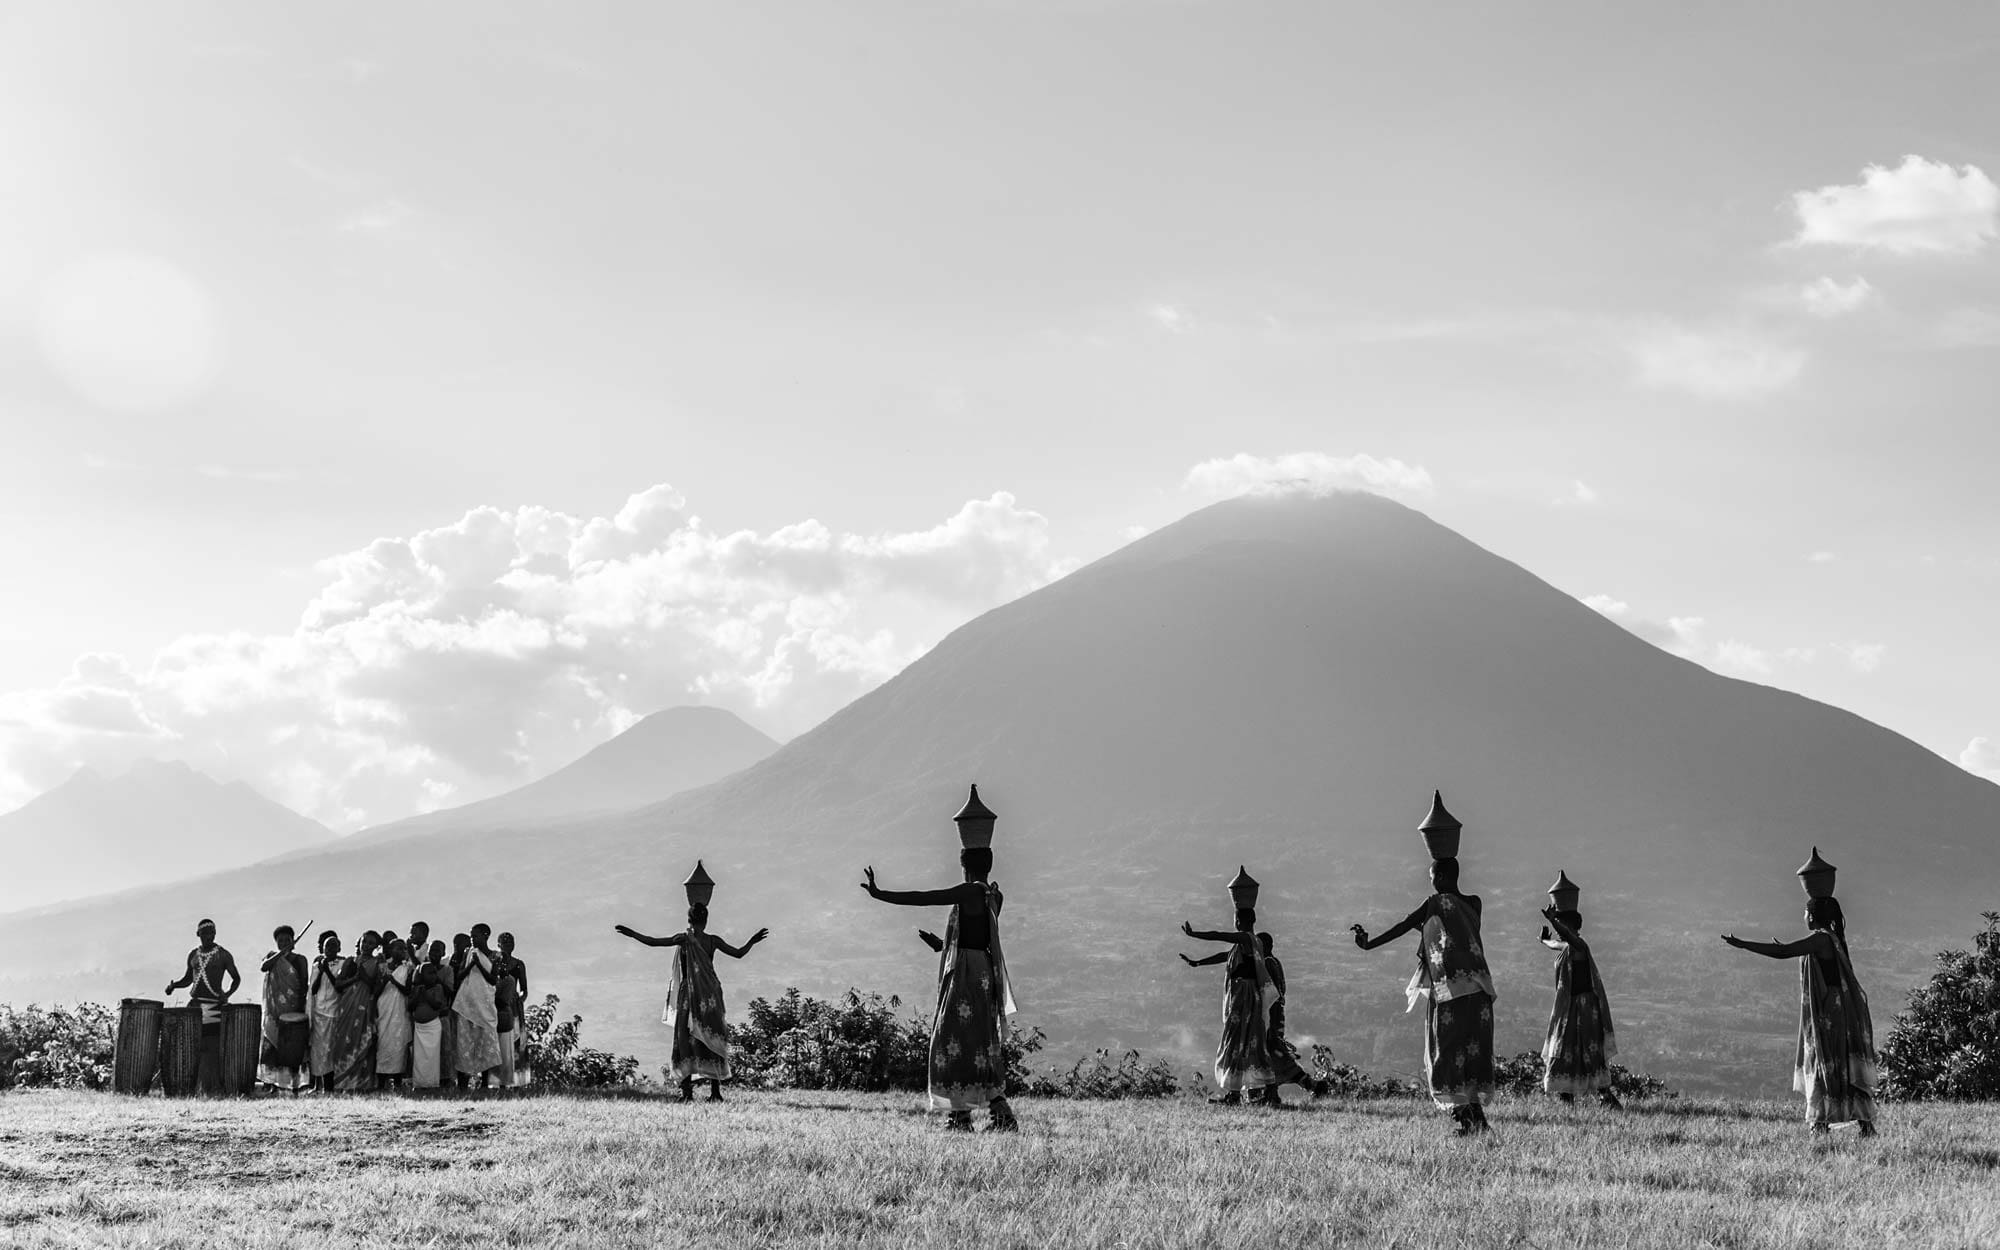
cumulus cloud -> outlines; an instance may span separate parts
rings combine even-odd
[[[1859,184],[1831,185],[1792,195],[1798,225],[1794,245],[1832,245],[1904,255],[1928,253],[1964,253],[1979,250],[2000,234],[2000,187],[1975,165],[1956,167],[1909,154],[1896,169],[1874,164],[1864,168]]]
[[[1798,292],[1799,302],[1807,313],[1823,319],[1833,319],[1856,311],[1868,303],[1875,295],[1875,290],[1864,277],[1857,276],[1845,284],[1831,277],[1823,276],[1802,286]]]
[[[1968,770],[2000,784],[2000,739],[1979,736],[1972,739],[1960,755],[1959,763]]]
[[[1751,400],[1788,388],[1800,375],[1806,362],[1806,352],[1744,327],[1699,328],[1663,324],[1636,335],[1630,345],[1639,383],[1653,388],[1680,390],[1710,400]]]
[[[1872,674],[1881,667],[1888,648],[1886,644],[1851,641],[1833,644],[1833,649],[1845,659],[1851,669],[1860,674]]]
[[[63,779],[80,763],[113,765],[164,754],[254,785],[298,809],[335,825],[365,824],[495,792],[564,763],[653,709],[689,702],[727,706],[782,734],[801,731],[893,674],[966,618],[1061,576],[1070,564],[1051,553],[1046,520],[1004,493],[971,502],[932,527],[879,534],[841,533],[811,519],[764,532],[715,530],[691,512],[684,497],[664,484],[634,495],[613,516],[582,518],[540,507],[475,508],[454,522],[404,538],[384,538],[321,563],[322,582],[289,635],[209,634],[179,638],[139,668],[113,656],[86,655],[56,688],[0,696],[0,799],[20,800]]]
[[[1317,452],[1303,452],[1263,458],[1242,452],[1232,457],[1201,462],[1188,471],[1184,485],[1193,492],[1218,499],[1247,494],[1329,493],[1339,490],[1362,490],[1385,495],[1424,496],[1434,492],[1434,483],[1427,469],[1394,458],[1380,459],[1367,454],[1339,457]]]
[[[1635,613],[1627,602],[1605,595],[1591,595],[1581,600],[1584,604],[1641,638],[1663,649],[1686,658],[1697,658],[1706,646],[1703,634],[1706,624],[1704,618],[1692,616],[1670,617],[1663,621],[1646,618]]]

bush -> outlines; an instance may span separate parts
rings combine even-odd
[[[527,1008],[521,1055],[538,1084],[555,1088],[601,1088],[631,1085],[637,1076],[639,1061],[633,1056],[620,1056],[580,1045],[581,1016],[572,1015],[567,1021],[557,1023],[558,996],[550,994],[540,1004]]]
[[[1897,1015],[1880,1052],[1882,1079],[1879,1094],[1890,1099],[1992,1100],[2000,1097],[2000,912],[1985,912],[1986,928],[1974,936],[1973,950],[1941,951],[1930,982],[1911,991],[1905,1010]]]
[[[1010,1055],[1008,1093],[1044,1098],[1112,1100],[1169,1097],[1179,1092],[1179,1082],[1168,1059],[1143,1060],[1138,1050],[1127,1050],[1114,1060],[1109,1049],[1100,1049],[1077,1060],[1070,1068],[1051,1067],[1044,1073],[1022,1075],[1026,1069]],[[1041,1033],[1037,1029],[1033,1038],[1038,1042]]]
[[[1496,1086],[1499,1091],[1520,1095],[1541,1094],[1546,1062],[1540,1052],[1524,1052],[1509,1059],[1495,1059]],[[1622,1100],[1648,1098],[1675,1098],[1680,1096],[1661,1079],[1644,1074],[1635,1073],[1616,1063],[1610,1065],[1611,1091]]]
[[[1329,1093],[1360,1099],[1399,1098],[1415,1097],[1423,1091],[1413,1084],[1394,1078],[1375,1079],[1352,1065],[1337,1062],[1330,1047],[1315,1043],[1312,1047],[1310,1070],[1313,1076],[1327,1082]]]
[[[116,1013],[112,1008],[97,1003],[81,1003],[72,1008],[42,1008],[32,1004],[22,1010],[0,1003],[0,1088],[106,1089],[111,1085],[113,1070],[113,1041]]]
[[[747,1025],[729,1030],[733,1062],[738,1078],[768,1087],[883,1091],[892,1089],[919,1090],[927,1086],[928,1024],[897,1019],[900,999],[851,989],[831,1002],[802,995],[795,987],[774,1000],[759,998],[749,1004]]]

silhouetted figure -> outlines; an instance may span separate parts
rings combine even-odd
[[[662,1020],[673,1029],[671,1064],[680,1081],[680,1100],[692,1102],[694,1082],[699,1079],[710,1083],[709,1102],[721,1102],[720,1082],[732,1077],[722,988],[714,967],[713,955],[717,950],[739,960],[770,935],[768,929],[760,928],[740,948],[707,931],[708,907],[715,885],[700,861],[685,883],[688,927],[683,933],[662,937],[648,936],[621,924],[615,931],[649,946],[675,948]]]
[[[1297,1049],[1286,1037],[1286,1014],[1287,986],[1282,962],[1275,956],[1273,935],[1261,931],[1256,936],[1276,995],[1269,1006],[1267,1044],[1277,1081],[1268,1091],[1268,1098],[1278,1105],[1279,1084],[1294,1083],[1310,1091],[1314,1098],[1324,1097],[1329,1090],[1325,1079],[1312,1077],[1300,1061]]]
[[[1260,886],[1242,866],[1227,886],[1235,911],[1235,928],[1231,931],[1196,931],[1184,920],[1181,931],[1192,939],[1229,943],[1229,949],[1198,961],[1181,954],[1180,958],[1191,967],[1226,961],[1222,1025],[1213,1071],[1219,1093],[1209,1101],[1222,1105],[1239,1105],[1247,1091],[1252,1102],[1279,1105],[1278,1078],[1268,1043],[1269,1005],[1276,1000],[1276,991],[1255,935],[1256,919],[1254,907]]]
[[[1844,915],[1833,893],[1836,868],[1822,859],[1815,846],[1810,860],[1797,871],[1808,897],[1804,919],[1810,933],[1793,942],[1759,942],[1721,935],[1726,944],[1774,959],[1799,959],[1802,1005],[1792,1087],[1805,1095],[1811,1132],[1826,1133],[1833,1124],[1857,1122],[1862,1136],[1874,1136],[1876,1057],[1868,1002],[1854,975],[1844,933]]]
[[[1434,1103],[1452,1113],[1460,1136],[1483,1132],[1488,1127],[1480,1099],[1494,1090],[1493,1006],[1496,996],[1480,940],[1481,900],[1458,891],[1459,864],[1456,856],[1462,825],[1445,809],[1439,792],[1421,829],[1433,858],[1430,877],[1435,893],[1401,921],[1372,940],[1360,924],[1350,926],[1359,947],[1369,951],[1412,931],[1420,934],[1416,972],[1405,989],[1411,1010],[1421,1001],[1425,1006],[1424,1061]]]
[[[302,1068],[307,1067],[310,1038],[309,1018],[306,1013],[306,991],[310,970],[307,960],[295,950],[296,937],[292,925],[279,925],[273,932],[275,950],[269,952],[261,963],[263,1011],[259,1069],[259,1080],[272,1088],[297,1092]]]
[[[1541,930],[1540,941],[1557,954],[1555,993],[1542,1055],[1545,1063],[1544,1090],[1569,1103],[1578,1094],[1595,1094],[1604,1105],[1617,1110],[1621,1105],[1611,1087],[1610,1060],[1616,1053],[1615,1033],[1607,998],[1590,949],[1580,935],[1583,921],[1578,907],[1580,889],[1562,872],[1550,890],[1551,904],[1542,911],[1548,925]]]
[[[1001,945],[998,921],[1004,896],[989,879],[993,860],[991,843],[996,817],[980,800],[975,784],[965,805],[954,818],[961,843],[960,860],[965,880],[960,885],[936,890],[892,891],[878,887],[872,866],[865,869],[862,887],[872,898],[900,906],[950,906],[952,910],[940,949],[939,986],[928,1057],[928,1086],[932,1109],[947,1111],[946,1130],[970,1132],[972,1111],[987,1106],[990,1131],[1013,1131],[1019,1127],[1006,1097],[1006,1018],[1017,1010]]]
[[[203,1095],[218,1095],[223,1093],[221,1043],[222,1007],[240,985],[241,977],[230,952],[216,943],[216,925],[205,917],[197,923],[198,946],[188,953],[183,975],[168,985],[164,993],[170,997],[180,988],[189,987],[190,1004],[201,1010],[201,1050],[198,1084]]]
[[[470,944],[463,953],[459,967],[459,980],[453,1003],[456,1030],[454,1059],[463,1089],[476,1077],[479,1089],[487,1089],[502,1060],[495,989],[494,954],[490,948],[491,926],[478,922],[469,933]]]

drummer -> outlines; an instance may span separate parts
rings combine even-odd
[[[205,918],[198,922],[196,930],[199,945],[188,953],[184,975],[166,987],[165,993],[170,997],[180,988],[190,987],[191,1005],[201,1008],[202,1028],[201,1090],[205,1093],[220,1093],[222,1088],[221,1057],[221,1008],[240,985],[241,978],[230,952],[216,943],[216,926],[212,920]]]
[[[273,933],[276,950],[267,954],[261,966],[264,975],[262,1031],[258,1080],[273,1090],[298,1091],[300,1071],[305,1062],[310,1027],[305,1011],[305,993],[309,969],[305,957],[295,952],[296,935],[291,925],[280,925]]]

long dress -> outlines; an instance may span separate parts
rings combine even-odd
[[[376,1001],[377,1029],[376,1073],[387,1075],[404,1075],[408,1073],[412,1035],[412,1023],[408,1001],[400,987],[408,984],[412,971],[409,964],[405,963],[384,972],[383,984]]]
[[[1875,1118],[1876,1056],[1868,1001],[1857,981],[1844,943],[1833,939],[1833,960],[1810,954],[1800,958],[1801,1009],[1793,1088],[1806,1096],[1808,1121],[1817,1126],[1856,1121],[1871,1125]]]
[[[1275,1084],[1293,1083],[1309,1088],[1313,1087],[1315,1079],[1303,1066],[1297,1049],[1286,1037],[1286,984],[1281,962],[1274,956],[1265,956],[1264,963],[1270,976],[1274,993],[1268,1011],[1267,1049],[1271,1059]]]
[[[984,901],[953,905],[940,955],[939,987],[928,1058],[928,1089],[932,1109],[969,1112],[1005,1095],[1007,1073],[1005,1051],[1006,1017],[1015,1013],[1016,1006],[1000,940],[997,889],[988,883]]]
[[[1542,1054],[1545,1063],[1544,1090],[1553,1094],[1593,1094],[1611,1086],[1610,1060],[1617,1054],[1614,1026],[1603,985],[1588,945],[1580,940],[1562,945],[1555,963],[1556,980],[1554,1000]]]
[[[1472,1105],[1495,1089],[1493,1041],[1495,993],[1480,939],[1480,908],[1475,897],[1443,893],[1429,897],[1407,920],[1422,926],[1417,969],[1406,989],[1410,1010],[1421,1000],[1425,1005],[1424,1063],[1429,1088],[1435,1104],[1445,1108]]]
[[[426,966],[413,973],[414,991],[411,1002],[412,1038],[411,1084],[414,1089],[438,1088],[442,1073],[443,1017],[449,1013],[450,1001],[436,968]]]
[[[683,932],[670,967],[668,992],[662,1011],[662,1022],[672,1028],[671,1067],[680,1079],[724,1080],[732,1077],[723,993],[714,967],[711,935]]]
[[[308,971],[305,957],[294,952],[280,957],[264,974],[262,993],[263,1007],[258,1079],[270,1085],[289,1090],[298,1084],[299,1067],[309,1059],[300,1046],[302,1038],[298,1025],[306,1019],[306,991]]]
[[[331,1082],[335,1090],[352,1091],[372,1088],[375,1073],[376,1029],[376,996],[366,975],[358,975],[339,992],[332,1023],[330,1044]],[[366,961],[355,960],[358,967]]]
[[[325,969],[323,974],[315,970],[311,1000],[311,1072],[314,1077],[329,1077],[334,1069],[334,1038],[339,1018],[340,993],[333,984],[334,977],[346,968],[347,959],[337,956],[330,959],[323,957],[320,962]]]
[[[1227,960],[1222,1029],[1214,1063],[1215,1084],[1226,1094],[1280,1083],[1269,1047],[1269,1006],[1276,993],[1262,954],[1249,943],[1239,943],[1233,947]]]
[[[459,1073],[477,1076],[499,1065],[501,1059],[490,957],[476,948],[471,948],[452,1005],[457,1030],[454,1040],[454,1064]]]

